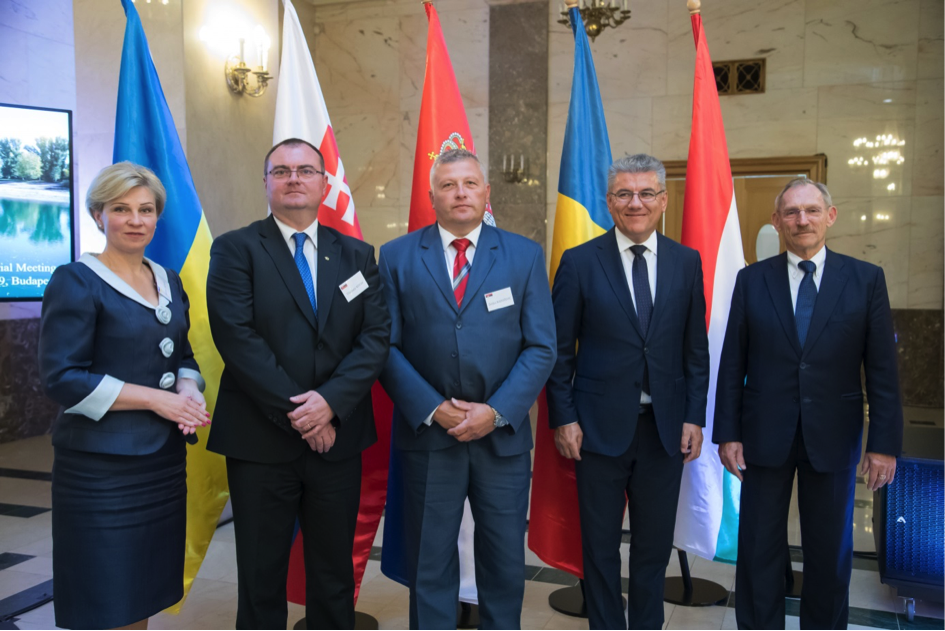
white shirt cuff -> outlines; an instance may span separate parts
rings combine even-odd
[[[423,424],[427,426],[431,426],[433,421],[433,417],[435,413],[436,409],[438,409],[438,407],[437,407],[429,414],[423,422]]]
[[[196,382],[200,392],[204,392],[206,385],[205,380],[199,372],[192,369],[181,367],[178,372],[178,379],[191,379]]]
[[[86,397],[76,405],[66,410],[65,413],[80,414],[98,422],[116,401],[122,389],[124,382],[106,374],[96,388]]]

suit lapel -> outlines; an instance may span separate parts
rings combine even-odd
[[[446,269],[446,262],[437,224],[432,224],[424,229],[420,244],[421,252],[421,258],[431,276],[433,281],[453,310],[458,313],[458,308],[449,275]]]
[[[799,357],[801,352],[794,315],[787,269],[787,256],[785,252],[775,257],[771,258],[765,272],[765,281],[776,312],[787,337]]]
[[[804,349],[812,348],[818,337],[823,331],[830,316],[836,307],[847,279],[842,258],[835,255],[828,249],[826,253],[826,258],[822,277],[816,300]]]
[[[495,229],[483,223],[470,272],[462,304],[458,310],[461,314],[473,301],[494,263],[499,245],[498,235]]]
[[[338,278],[341,259],[341,244],[332,232],[319,224],[318,229],[318,247],[316,253],[318,262],[317,266],[316,293],[318,311],[317,316],[320,334],[325,330],[334,292],[334,288],[340,284]]]
[[[611,229],[601,239],[598,243],[598,257],[603,268],[606,276],[621,305],[637,332],[642,337],[641,329],[630,292],[621,256],[614,233],[615,229]]]
[[[273,217],[271,216],[262,223],[259,232],[262,244],[272,259],[277,271],[282,278],[289,292],[312,327],[316,327],[315,315],[310,302],[298,269],[286,243]]]
[[[654,308],[646,338],[650,338],[654,329],[659,322],[674,287],[676,268],[676,258],[672,250],[676,247],[676,243],[670,239],[657,232],[657,241],[658,245],[656,255],[657,272],[656,293],[654,300]]]

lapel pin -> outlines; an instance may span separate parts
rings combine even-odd
[[[328,258],[330,257],[326,256],[324,257],[326,261],[330,259]]]

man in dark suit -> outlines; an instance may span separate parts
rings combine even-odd
[[[463,149],[440,154],[431,171],[431,199],[438,222],[382,246],[380,260],[382,284],[392,318],[390,355],[380,380],[395,403],[392,441],[403,467],[405,486],[404,508],[410,593],[410,628],[438,629],[455,628],[460,579],[457,540],[467,495],[475,522],[475,558],[481,629],[519,628],[524,592],[524,546],[532,438],[528,414],[551,369],[555,358],[553,314],[543,252],[534,241],[482,224],[490,189],[477,156]]]
[[[624,508],[629,500],[630,533],[628,613],[630,629],[658,629],[662,627],[664,574],[672,548],[677,503],[683,464],[700,456],[707,397],[709,365],[701,259],[698,253],[655,232],[666,209],[665,168],[655,157],[640,154],[619,159],[609,169],[607,203],[616,228],[563,254],[555,279],[553,293],[559,355],[547,387],[549,419],[560,454],[575,461],[582,536],[586,604],[591,629],[627,628],[621,594],[620,548]]]
[[[225,455],[234,516],[238,572],[237,628],[286,628],[286,578],[294,527],[298,517],[305,540],[306,618],[308,628],[354,628],[353,542],[360,495],[361,452],[377,440],[370,391],[388,355],[390,320],[383,300],[372,246],[317,223],[318,210],[326,191],[323,156],[307,142],[291,138],[276,145],[266,157],[264,181],[272,216],[217,238],[212,245],[207,294],[209,316],[214,341],[225,363],[208,449]]]
[[[870,423],[862,472],[871,491],[893,480],[902,440],[902,417],[893,329],[883,269],[825,248],[826,232],[838,215],[825,185],[801,177],[790,182],[777,198],[771,222],[783,236],[787,252],[744,268],[737,276],[719,369],[713,438],[725,467],[742,482],[736,585],[736,617],[739,628],[785,628],[784,569],[789,505],[796,471],[804,568],[800,615],[801,628],[846,629],[852,561],[853,507],[856,465],[860,459],[863,427],[862,367],[865,371]]]

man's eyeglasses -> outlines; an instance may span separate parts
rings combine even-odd
[[[638,196],[641,202],[646,203],[650,203],[657,199],[657,197],[666,190],[655,191],[649,189],[638,192],[622,190],[615,193],[607,193],[614,197],[622,204],[626,204],[631,202],[634,196]]]
[[[817,219],[823,215],[824,213],[822,209],[815,207],[801,209],[793,208],[781,211],[781,214],[785,221],[794,222],[798,220],[802,211],[808,219]]]
[[[324,171],[320,171],[311,166],[303,166],[296,169],[290,169],[286,167],[274,167],[267,173],[276,180],[285,180],[289,178],[294,172],[300,180],[305,181],[311,180],[319,175],[324,174]]]

